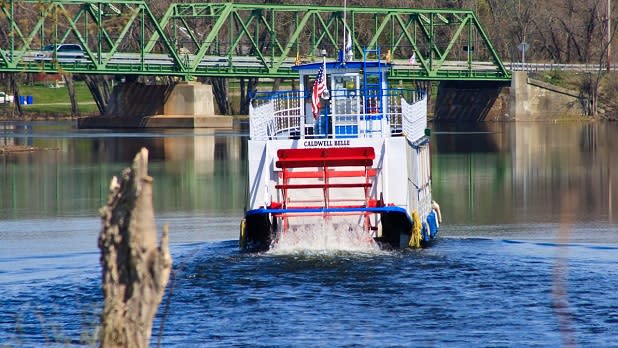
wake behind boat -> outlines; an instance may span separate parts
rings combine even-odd
[[[360,238],[390,248],[425,246],[437,236],[440,218],[439,207],[431,199],[429,132],[427,128],[427,97],[423,90],[396,88],[389,86],[387,73],[391,66],[380,59],[380,50],[366,50],[362,61],[325,61],[295,66],[300,78],[300,89],[256,94],[250,108],[250,139],[248,145],[249,176],[248,209],[241,224],[240,247],[245,250],[258,251],[268,250],[287,234],[326,224],[333,226],[332,234],[361,230]]]

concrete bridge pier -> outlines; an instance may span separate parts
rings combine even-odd
[[[527,72],[523,71],[516,71],[512,72],[510,112],[513,118],[520,121],[541,120],[548,120],[580,117],[586,115],[586,106],[587,100],[577,91],[570,90],[537,80],[530,78]]]
[[[435,103],[435,120],[440,121],[512,121],[552,120],[559,119],[578,118],[586,115],[586,106],[588,102],[578,91],[570,90],[530,78],[526,71],[515,71],[512,75],[511,83],[484,81],[441,81]]]
[[[197,82],[181,82],[172,86],[158,85],[146,85],[139,83],[125,83],[115,86],[105,114],[101,116],[89,117],[78,119],[78,128],[230,128],[234,124],[231,116],[216,115],[214,111],[214,100],[211,86]]]

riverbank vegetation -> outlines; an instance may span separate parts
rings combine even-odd
[[[535,79],[578,93],[582,99],[591,101],[587,112],[589,116],[593,116],[599,119],[614,120],[618,120],[618,73],[614,71],[597,75],[593,73],[577,72],[572,72],[553,70],[554,71],[538,72],[529,73],[529,77]],[[596,98],[591,97],[596,92]]]
[[[25,101],[31,100],[32,104],[23,104],[19,105],[22,112],[21,118],[17,109],[19,100],[17,100],[13,103],[8,103],[0,104],[0,117],[6,119],[22,118],[33,119],[51,119],[71,117],[71,104],[69,95],[65,84],[51,84],[47,82],[24,82],[20,87],[20,94]],[[79,115],[89,115],[98,113],[97,107],[87,86],[83,81],[75,81],[75,94],[79,111]]]

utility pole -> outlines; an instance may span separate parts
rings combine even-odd
[[[611,72],[612,42],[612,0],[607,0],[607,72]]]

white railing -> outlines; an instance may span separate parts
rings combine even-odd
[[[421,138],[425,135],[425,130],[427,126],[427,106],[426,95],[423,95],[421,99],[413,104],[408,104],[402,97],[402,109],[403,121],[402,119],[403,127],[403,134],[409,140],[413,142]]]
[[[292,134],[300,132],[302,126],[301,117],[301,102],[303,99],[299,91],[285,91],[287,92],[274,93],[268,94],[268,97],[254,98],[250,106],[250,138],[256,140],[265,140],[279,138],[290,138]]]
[[[270,102],[257,106],[251,104],[249,113],[250,117],[250,138],[256,140],[268,140],[274,131],[274,103]]]
[[[363,138],[396,136],[405,134],[411,141],[415,141],[424,136],[427,120],[426,95],[419,93],[393,89],[384,92],[382,111],[373,109],[365,110],[360,102],[355,108],[348,108],[342,109],[343,113],[334,113],[332,107],[327,120],[323,115],[316,121],[311,115],[310,105],[305,106],[305,99],[299,91],[289,91],[277,93],[271,93],[264,97],[254,98],[250,106],[250,138],[256,140],[288,139],[301,138]],[[330,101],[333,106],[338,97],[334,95]],[[408,104],[405,98],[411,100],[413,104]]]

